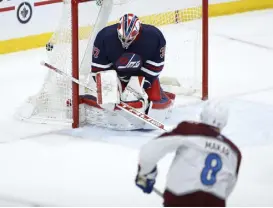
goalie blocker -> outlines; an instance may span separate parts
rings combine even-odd
[[[89,84],[97,88],[97,94],[93,94],[87,89],[85,94],[80,96],[80,103],[84,105],[85,113],[89,116],[86,116],[86,122],[95,125],[118,130],[152,129],[153,127],[138,119],[122,111],[115,106],[120,103],[120,101],[124,102],[141,112],[146,114],[162,123],[170,116],[175,96],[174,94],[168,92],[164,92],[160,87],[159,79],[155,80],[150,88],[144,90],[143,86],[145,82],[145,78],[140,76],[132,76],[127,85],[121,83],[115,70],[108,70],[96,73],[95,78],[96,82],[92,79],[89,80]],[[158,94],[153,96],[153,92]],[[150,99],[154,97],[157,99]]]

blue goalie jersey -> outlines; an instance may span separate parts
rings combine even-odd
[[[166,41],[161,31],[157,28],[151,25],[142,24],[141,28],[140,33],[128,49],[124,49],[118,37],[117,30],[117,24],[113,24],[115,25],[108,26],[103,29],[98,33],[94,43],[92,58],[91,72],[95,75],[95,73],[106,70],[116,70],[120,80],[125,84],[129,82],[131,76],[145,76],[145,81],[144,88],[146,89],[150,87],[154,80],[158,77],[164,66],[165,52],[166,45]],[[119,65],[123,63],[123,66]]]

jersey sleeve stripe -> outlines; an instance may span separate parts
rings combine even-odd
[[[99,68],[101,68],[106,69],[111,67],[112,65],[112,63],[107,64],[103,65],[103,64],[92,63],[92,66]]]
[[[141,67],[141,70],[146,73],[152,76],[158,76],[159,75],[161,71],[159,72],[155,72],[148,69],[144,67]]]
[[[163,66],[164,65],[164,61],[159,63],[154,62],[149,60],[148,60],[145,62],[151,65],[159,67],[157,66]]]
[[[161,66],[156,66],[145,63],[144,66],[146,68],[149,70],[156,72],[158,72],[162,70],[164,66],[163,65]]]

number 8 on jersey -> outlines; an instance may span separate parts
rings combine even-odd
[[[221,170],[222,166],[222,162],[221,158],[218,154],[214,153],[210,153],[206,158],[205,161],[205,165],[203,169],[202,168],[201,176],[201,180],[202,184],[207,185],[205,186],[210,186],[215,184],[216,182],[216,177],[217,173]]]

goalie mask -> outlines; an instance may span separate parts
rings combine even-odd
[[[128,49],[128,48],[133,41],[135,40],[139,33],[141,25],[139,18],[136,15],[132,14],[125,14],[125,15],[121,17],[119,22],[118,25],[117,31],[119,40],[120,40],[123,48]]]

